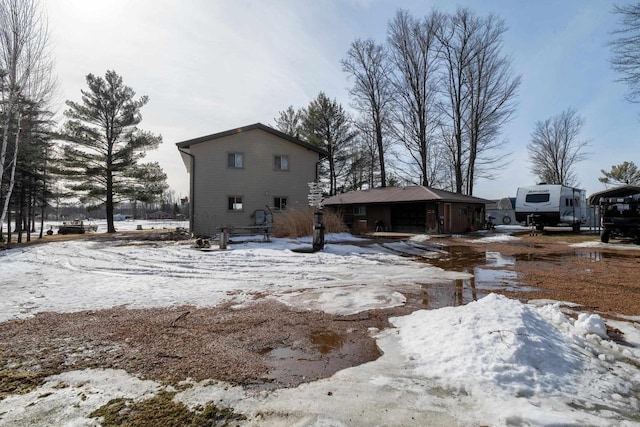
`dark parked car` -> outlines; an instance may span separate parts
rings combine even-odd
[[[60,227],[59,225],[58,234],[83,234],[86,232],[93,232],[97,231],[97,226],[93,223],[86,224],[83,220],[75,220],[69,223],[65,222]]]
[[[625,185],[593,194],[589,199],[590,204],[599,206],[601,218],[601,241],[607,243],[611,238],[620,237],[628,237],[633,238],[640,243],[640,186],[629,185]]]

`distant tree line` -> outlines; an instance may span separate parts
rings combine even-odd
[[[162,138],[136,128],[142,119],[140,110],[148,101],[147,97],[134,98],[135,92],[123,83],[122,78],[113,71],[107,71],[104,79],[91,74],[87,76],[88,91],[82,90],[82,102],[67,101],[66,121],[58,131],[51,108],[57,89],[46,18],[41,11],[38,0],[0,0],[0,242],[10,240],[13,232],[17,233],[17,241],[29,240],[39,217],[41,237],[46,208],[80,202],[90,209],[105,209],[109,232],[114,232],[113,215],[115,206],[125,201],[131,203],[153,203],[158,201],[167,188],[166,176],[157,163],[140,163],[146,150],[157,147]]]
[[[162,217],[176,219],[187,219],[189,211],[189,202],[188,198],[181,198],[177,196],[174,190],[167,189],[153,202],[120,202],[114,210],[114,216],[123,216],[127,219],[149,219],[160,213]],[[93,219],[106,218],[106,210],[104,206],[97,208],[88,209],[86,205],[76,202],[66,202],[58,204],[53,204],[46,214],[46,220],[62,221],[76,219]]]

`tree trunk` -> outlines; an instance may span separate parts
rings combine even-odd
[[[5,201],[2,211],[0,215],[0,223],[4,222],[5,218],[8,214],[11,196],[15,183],[15,174],[17,162],[20,133],[21,119],[21,114],[18,114],[15,143],[12,164],[10,179],[9,183],[9,187],[6,194],[4,195]],[[4,161],[4,158],[1,160]],[[9,228],[10,231],[10,225]]]
[[[10,248],[11,244],[12,236],[11,223],[11,219],[12,221],[10,210],[7,215],[7,240],[6,247],[7,249]]]
[[[24,210],[24,198],[25,194],[24,185],[24,181],[20,193],[18,204],[19,209],[18,210],[18,216],[16,219],[17,243],[22,243],[22,237],[24,218],[25,213]]]
[[[106,201],[105,205],[107,224],[107,233],[114,233],[116,232],[114,224],[114,215],[113,192],[113,176],[111,170],[107,170]]]
[[[335,164],[333,156],[333,150],[330,146],[328,151],[329,157],[329,165],[330,187],[330,196],[332,196],[336,194],[337,179],[336,180],[335,173]]]
[[[376,141],[378,149],[378,155],[380,167],[381,181],[381,186],[382,188],[386,187],[386,173],[384,157],[384,153],[383,138],[381,126],[378,122],[376,125]]]
[[[45,215],[45,203],[43,202],[41,206],[41,210],[40,215],[41,213],[40,224],[40,228],[39,237],[37,238],[42,239],[43,237],[44,217]]]
[[[30,243],[31,237],[31,231],[35,228],[33,212],[33,192],[30,190],[26,197],[27,201],[26,210],[27,210],[25,219],[26,221],[25,227],[26,235],[26,241]],[[34,183],[31,183],[29,188],[32,189],[31,185]]]

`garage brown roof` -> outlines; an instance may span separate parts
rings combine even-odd
[[[408,186],[406,187],[390,187],[367,190],[354,191],[340,194],[328,198],[323,201],[323,205],[339,205],[362,204],[385,203],[415,202],[420,201],[434,201],[485,204],[490,202],[489,200],[438,189],[422,186]]]

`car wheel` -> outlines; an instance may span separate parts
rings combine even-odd
[[[510,217],[507,215],[505,215],[502,220],[503,224],[507,225],[511,223],[512,222],[511,217]]]

